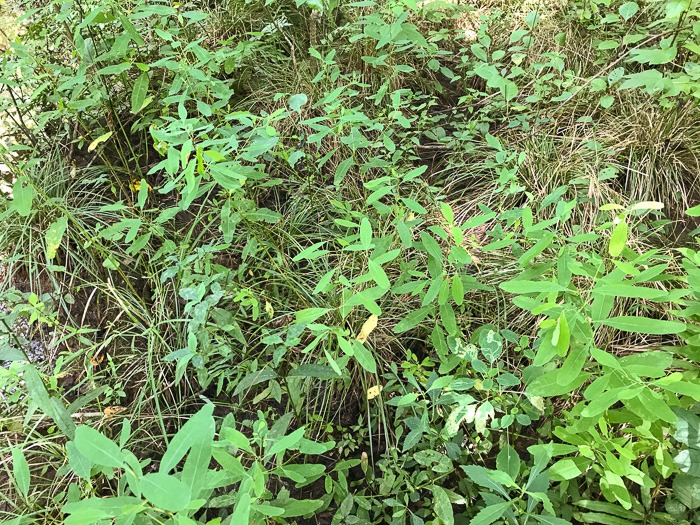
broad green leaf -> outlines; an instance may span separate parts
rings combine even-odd
[[[305,249],[292,258],[292,261],[297,262],[301,260],[313,260],[318,258],[330,252],[329,250],[318,250],[318,248],[326,243],[326,241],[320,241]]]
[[[296,312],[296,321],[300,323],[302,322],[311,323],[315,321],[322,316],[331,311],[331,308],[309,308]]]
[[[459,274],[455,274],[452,280],[451,290],[453,299],[457,305],[462,305],[464,298],[464,288],[463,283]]]
[[[603,413],[612,405],[620,400],[620,394],[628,390],[628,386],[623,386],[611,389],[596,397],[585,407],[581,413],[582,417],[595,417]],[[637,393],[642,392],[639,389]]]
[[[551,246],[553,240],[556,237],[554,233],[546,233],[542,239],[541,239],[534,245],[522,255],[518,258],[518,264],[520,268],[524,268],[528,263],[547,248]]]
[[[282,215],[279,213],[264,207],[258,209],[251,212],[247,212],[245,215],[246,218],[251,221],[264,221],[271,224],[275,224],[282,219]]]
[[[302,93],[303,94],[297,94],[292,96],[289,101],[289,107],[294,111],[301,114],[301,107],[307,103],[308,99],[307,95]]]
[[[367,217],[363,217],[360,224],[360,242],[362,246],[363,250],[369,250],[372,246],[372,229],[370,221]]]
[[[521,461],[517,453],[513,447],[507,444],[498,454],[496,463],[498,471],[504,472],[509,475],[511,479],[516,480],[520,471]]]
[[[124,464],[123,457],[119,446],[103,434],[92,428],[85,425],[81,425],[75,431],[75,437],[74,442],[77,449],[80,453],[95,464],[117,468],[123,468]]]
[[[22,368],[25,384],[33,402],[37,404],[42,411],[52,418],[64,435],[70,439],[74,439],[76,426],[72,418],[59,398],[49,396],[46,386],[41,376],[33,364],[29,363]]]
[[[555,481],[561,481],[573,479],[579,476],[586,471],[587,464],[591,461],[583,457],[576,457],[574,458],[564,458],[554,463],[547,471],[551,479]]]
[[[600,104],[603,108],[607,109],[607,108],[611,107],[615,100],[616,99],[612,96],[602,96],[600,100]]]
[[[304,500],[286,499],[281,506],[284,510],[283,514],[280,516],[289,518],[294,517],[298,517],[313,513],[324,505],[324,501],[320,500],[310,500],[306,499]],[[231,523],[244,523],[243,521],[239,522],[236,522],[232,520]],[[280,502],[274,501],[270,503],[282,503]]]
[[[311,294],[315,295],[321,293],[325,293],[335,273],[336,269],[334,268],[327,272],[319,281]]]
[[[539,22],[540,18],[540,14],[536,11],[530,11],[526,17],[526,23],[531,29]]]
[[[439,307],[440,317],[443,325],[448,334],[453,335],[453,336],[457,334],[457,326],[455,313],[450,303],[445,303]]]
[[[154,506],[170,512],[178,512],[184,510],[189,505],[192,495],[189,487],[184,483],[175,477],[167,474],[163,471],[159,472],[146,474],[140,481],[140,485],[143,497],[149,500]]]
[[[483,509],[473,518],[469,522],[470,525],[489,525],[501,517],[506,510],[513,504],[509,501],[490,505]]]
[[[337,186],[341,184],[346,175],[348,170],[353,163],[355,159],[351,157],[344,160],[338,164],[334,177],[334,185]]]
[[[420,234],[421,241],[426,251],[435,259],[441,264],[443,259],[442,251],[439,245],[431,235],[423,230]]]
[[[673,485],[674,495],[677,499],[687,507],[694,510],[700,508],[700,483],[698,483],[698,478],[685,474],[677,474],[674,479]]]
[[[147,72],[143,72],[137,79],[134,84],[131,96],[131,112],[135,114],[139,113],[144,106],[149,85],[149,78]]]
[[[81,454],[77,449],[74,442],[70,441],[65,444],[66,453],[70,467],[76,475],[87,481],[90,477],[91,470],[94,465],[95,464]]]
[[[643,317],[630,316],[619,316],[600,321],[596,321],[600,324],[604,324],[623,331],[636,333],[660,335],[681,333],[687,328],[684,322],[660,320]]]
[[[212,416],[214,407],[213,403],[207,403],[193,416],[186,422],[173,438],[170,442],[166,451],[162,458],[159,469],[159,473],[167,473],[175,467],[185,455],[193,443],[205,439],[210,434],[214,421]]]
[[[34,188],[29,184],[29,180],[24,176],[18,177],[13,186],[13,205],[16,211],[22,216],[28,216],[31,211],[31,207],[34,194]]]
[[[124,508],[128,506],[142,505],[143,502],[141,498],[130,496],[120,496],[116,497],[92,497],[68,503],[62,507],[62,512],[74,515],[65,520],[65,524],[77,524],[84,525],[96,523],[100,520],[111,517],[121,516]],[[99,517],[90,519],[91,514],[95,516],[103,515],[102,519]],[[72,520],[71,518],[80,516],[81,520]]]
[[[301,427],[290,434],[277,439],[270,448],[265,451],[265,456],[268,457],[295,448],[304,436],[305,427]]]
[[[636,2],[630,1],[620,6],[619,11],[620,15],[626,20],[628,20],[633,16],[639,11],[639,7]]]
[[[441,201],[440,205],[443,216],[448,223],[452,224],[454,221],[454,214],[452,208],[446,203]]]
[[[27,499],[31,477],[28,463],[21,448],[17,447],[12,447],[12,453],[11,451],[12,458],[13,476],[18,490],[24,499]]]
[[[45,235],[46,249],[46,255],[49,260],[54,258],[60,245],[68,224],[67,217],[63,216],[50,225]]]
[[[649,299],[651,300],[663,298],[669,293],[666,291],[620,283],[610,284],[605,284],[604,282],[592,290],[592,293],[607,296]]]
[[[307,363],[298,366],[298,367],[291,370],[287,375],[289,377],[310,377],[322,379],[327,379],[338,378],[340,374],[339,374],[330,366],[318,364]]]
[[[373,374],[377,373],[376,363],[374,358],[372,352],[368,350],[363,344],[359,342],[353,345],[354,356],[358,362],[364,369]]]
[[[434,499],[433,503],[434,505],[435,513],[442,522],[446,525],[454,525],[454,517],[452,505],[447,494],[444,489],[436,485],[429,487],[433,494]]]
[[[434,311],[434,307],[428,306],[411,312],[394,327],[394,333],[402,333],[413,328],[426,318],[430,313]]]
[[[697,206],[692,207],[684,212],[688,215],[691,216],[696,217],[700,216],[700,205],[695,205]]]
[[[666,11],[666,17],[670,19],[674,19],[680,17],[681,14],[689,8],[691,4],[691,0],[671,0],[667,2],[665,7]]]
[[[508,494],[500,483],[498,483],[491,479],[487,473],[491,472],[487,469],[478,465],[461,466],[461,467],[470,479],[477,484],[490,490],[495,491],[507,498]]]
[[[369,273],[372,278],[379,287],[388,289],[391,286],[388,278],[383,268],[378,264],[371,260],[368,260],[368,265]]]

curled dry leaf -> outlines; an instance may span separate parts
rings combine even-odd
[[[361,343],[365,342],[371,333],[376,327],[378,323],[378,316],[373,314],[367,320],[363,325],[359,334],[357,337],[357,341]]]

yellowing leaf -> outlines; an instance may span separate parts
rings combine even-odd
[[[141,181],[137,179],[133,179],[129,185],[129,187],[132,191],[136,192],[140,191],[141,187]],[[147,183],[148,190],[152,192],[152,187],[151,185]]]
[[[600,206],[600,210],[602,211],[617,210],[624,209],[624,207],[618,204],[612,203],[611,203]]]
[[[373,399],[378,396],[383,389],[383,388],[380,384],[379,386],[375,386],[371,387],[367,390],[367,399],[369,400]]]
[[[64,233],[65,234],[67,227],[67,217],[61,217],[50,226],[45,235],[46,245],[46,255],[48,260],[53,259],[56,255],[57,251],[61,244]]]
[[[635,204],[630,207],[630,211],[639,210],[660,210],[664,208],[664,203],[659,202],[655,201],[644,201]]]
[[[93,141],[91,143],[88,147],[88,152],[90,152],[94,151],[99,144],[106,141],[112,136],[113,132],[111,131],[102,135]]]
[[[608,248],[608,253],[613,257],[619,256],[626,244],[628,237],[628,228],[626,222],[623,220],[618,223],[614,230],[613,230]]]
[[[357,337],[357,341],[363,344],[374,329],[375,329],[378,323],[378,316],[373,314],[367,320],[363,325],[359,334]]]

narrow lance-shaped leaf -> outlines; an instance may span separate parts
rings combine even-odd
[[[149,84],[148,73],[144,71],[137,79],[134,84],[131,97],[131,112],[135,114],[139,113],[143,107],[145,102]]]
[[[15,446],[12,450],[12,455],[13,473],[15,480],[16,486],[23,498],[27,498],[30,482],[30,472],[28,463],[21,449]]]
[[[626,244],[628,237],[628,230],[627,223],[623,220],[618,223],[612,233],[608,249],[608,253],[613,257],[619,256]]]

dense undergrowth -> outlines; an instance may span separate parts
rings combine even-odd
[[[562,524],[569,523],[636,524],[700,523],[700,252],[696,252],[700,210],[700,26],[697,0],[534,2],[529,0],[468,6],[446,2],[378,1],[77,2],[26,2],[3,59],[0,98],[8,130],[2,153],[12,191],[0,195],[0,303],[0,345],[1,519],[18,523],[221,523]]]

